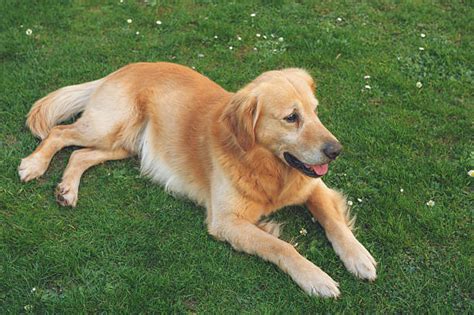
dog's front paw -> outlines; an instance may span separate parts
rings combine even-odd
[[[61,183],[57,186],[55,194],[57,202],[61,205],[64,206],[68,206],[75,207],[77,203],[78,196],[78,192],[76,188],[72,186],[65,183]]]
[[[44,174],[49,164],[43,161],[35,156],[29,156],[29,157],[22,159],[18,169],[19,176],[22,182],[27,182],[40,176]]]
[[[373,282],[376,278],[376,261],[363,245],[354,238],[354,240],[347,248],[340,256],[346,268],[352,273],[358,277],[362,279],[366,279]]]
[[[298,272],[294,279],[303,290],[308,294],[312,296],[327,297],[332,298],[336,298],[341,294],[338,288],[339,284],[336,282],[327,274],[318,267],[311,263],[305,265],[304,269]]]

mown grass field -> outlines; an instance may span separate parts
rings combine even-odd
[[[473,123],[474,8],[468,1],[406,1],[338,2],[245,1],[227,2],[199,1],[176,5],[152,1],[7,1],[0,1],[0,170],[0,313],[241,313],[375,313],[473,313],[473,179],[467,172],[474,168]],[[100,78],[126,64],[138,61],[170,61],[192,66],[233,92],[265,70],[296,66],[306,68],[317,80],[320,118],[345,146],[345,153],[333,165],[324,181],[347,194],[357,217],[357,236],[378,261],[378,279],[373,283],[362,282],[348,273],[330,246],[320,226],[311,222],[310,214],[302,207],[284,208],[275,218],[286,223],[282,238],[298,245],[298,250],[339,282],[342,295],[337,301],[307,297],[289,277],[261,259],[233,251],[230,246],[208,236],[204,222],[205,211],[188,201],[176,199],[139,174],[138,159],[107,163],[89,170],[83,178],[77,209],[63,208],[56,204],[53,194],[73,147],[56,155],[47,173],[38,180],[22,185],[16,171],[20,159],[32,152],[39,143],[24,126],[25,116],[34,101],[59,87]],[[306,237],[299,234],[301,227],[308,230]]]

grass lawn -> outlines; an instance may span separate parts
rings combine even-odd
[[[351,2],[236,1],[232,3],[207,1],[178,5],[163,5],[154,1],[4,1],[0,2],[0,55],[1,61],[0,106],[0,313],[187,313],[313,313],[356,312],[399,313],[404,312],[473,313],[473,180],[467,172],[474,168],[473,123],[474,8],[469,2],[443,1],[427,4],[415,0],[400,4],[389,1]],[[166,194],[161,187],[140,176],[138,158],[110,163],[90,169],[83,178],[77,209],[59,207],[52,195],[73,148],[64,150],[55,156],[48,172],[37,181],[21,184],[16,170],[21,158],[31,153],[39,143],[24,126],[25,115],[35,100],[60,87],[100,78],[126,64],[138,61],[170,61],[191,66],[233,92],[265,70],[296,66],[306,68],[317,80],[320,118],[345,146],[345,151],[325,178],[326,183],[348,195],[357,218],[357,238],[370,250],[378,262],[378,278],[373,284],[358,280],[349,273],[333,251],[322,230],[303,207],[285,208],[274,217],[286,224],[282,238],[298,245],[298,250],[339,282],[342,295],[337,301],[307,297],[289,277],[262,259],[237,252],[208,236],[204,222],[205,210],[186,200],[180,200]],[[309,231],[306,237],[298,233],[303,227]]]

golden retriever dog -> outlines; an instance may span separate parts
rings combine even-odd
[[[33,153],[20,161],[19,174],[22,181],[29,181],[42,175],[47,169],[54,154],[66,146],[84,147],[73,152],[56,191],[57,202],[65,206],[76,206],[81,175],[89,168],[109,160],[124,159],[133,155],[140,155],[142,172],[163,185],[170,192],[188,197],[207,209],[207,225],[209,233],[218,239],[229,243],[237,250],[256,255],[275,264],[290,276],[307,294],[325,297],[339,297],[338,282],[296,251],[295,247],[279,238],[279,225],[264,219],[280,208],[291,205],[304,204],[323,227],[335,251],[349,271],[363,279],[374,280],[376,276],[376,261],[354,236],[351,229],[352,224],[344,196],[324,184],[321,177],[327,173],[329,163],[337,157],[342,147],[335,137],[324,127],[317,115],[318,102],[314,95],[315,83],[305,70],[294,68],[266,72],[235,93],[229,92],[203,75],[181,65],[160,62],[130,64],[99,80],[62,88],[37,101],[28,114],[27,125],[42,141]],[[57,125],[81,112],[82,116],[70,125]]]

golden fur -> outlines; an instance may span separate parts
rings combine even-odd
[[[74,145],[83,147],[72,154],[56,193],[58,203],[67,206],[76,206],[81,175],[90,167],[108,160],[124,159],[132,155],[140,155],[142,172],[163,185],[169,191],[189,197],[207,209],[207,222],[209,233],[221,240],[229,242],[235,249],[259,256],[276,264],[310,295],[337,297],[339,293],[338,284],[319,268],[298,253],[294,247],[278,238],[279,226],[271,222],[261,222],[262,218],[285,206],[304,203],[325,229],[329,240],[349,271],[361,278],[372,280],[376,279],[375,260],[353,235],[345,199],[341,194],[328,188],[320,178],[308,177],[287,162],[284,156],[285,152],[291,153],[308,167],[317,169],[331,161],[325,150],[328,144],[340,146],[335,138],[320,122],[315,112],[318,103],[314,95],[315,83],[306,71],[294,68],[266,72],[236,93],[230,93],[212,81],[187,67],[168,63],[138,63],[129,65],[99,80],[59,89],[36,102],[28,115],[27,123],[33,133],[43,140],[36,150],[20,163],[19,176],[24,182],[39,177],[45,172],[53,155],[64,147]],[[82,116],[71,125],[56,125],[80,112]],[[297,119],[291,122],[288,116],[297,113]]]

